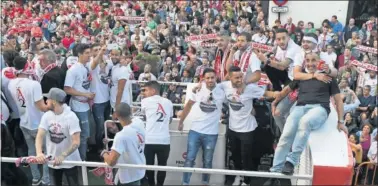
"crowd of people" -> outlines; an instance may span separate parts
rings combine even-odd
[[[256,119],[253,103],[262,99],[271,100],[271,111],[279,138],[270,171],[292,175],[312,131],[322,127],[331,112],[337,112],[338,122],[336,130],[349,134],[349,143],[354,154],[356,166],[363,162],[377,163],[377,125],[378,121],[377,100],[377,18],[374,14],[361,26],[352,18],[343,26],[334,15],[323,21],[320,28],[316,28],[312,22],[305,23],[298,18],[290,18],[269,23],[260,1],[89,1],[30,1],[23,3],[7,1],[1,3],[1,76],[2,104],[1,111],[3,156],[12,157],[35,156],[35,162],[44,165],[41,173],[37,164],[31,164],[32,185],[62,184],[62,175],[66,175],[69,186],[79,184],[78,167],[61,164],[63,160],[83,161],[88,160],[88,153],[99,154],[108,165],[125,163],[153,165],[157,155],[158,165],[166,166],[171,149],[170,144],[169,125],[173,118],[180,118],[178,130],[183,130],[186,117],[191,112],[197,113],[191,122],[188,139],[185,167],[193,167],[199,148],[203,149],[203,168],[211,168],[221,119],[227,118],[227,138],[232,154],[233,170],[255,170],[251,159],[256,129],[260,123]],[[119,182],[125,185],[140,185],[143,179],[149,185],[163,185],[166,175],[164,171],[155,172],[136,169],[119,169]],[[10,171],[2,171],[2,181],[9,185],[21,185],[30,184],[23,172],[14,166],[2,164]],[[104,149],[104,122],[109,119],[120,122],[111,149]],[[253,178],[236,176],[229,178],[229,183],[235,185],[253,184]],[[182,185],[190,184],[191,173],[183,173]],[[204,174],[201,181],[205,185],[210,185],[210,174]],[[185,83],[198,83],[188,94]],[[268,179],[265,185],[278,185],[280,180]],[[91,135],[96,137],[94,145],[87,142]],[[132,116],[137,112],[145,116],[142,120]],[[372,170],[366,169],[369,178],[373,177]],[[47,160],[53,160],[53,164],[46,165]]]

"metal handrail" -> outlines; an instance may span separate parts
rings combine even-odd
[[[198,168],[180,167],[166,166],[146,165],[122,164],[117,164],[111,168],[122,168],[141,169],[158,171],[177,172],[203,173],[211,174],[224,175],[244,176],[253,177],[271,178],[288,179],[293,179],[312,180],[314,175],[302,175],[298,174],[289,176],[279,173],[266,172],[250,171],[240,171],[236,170],[216,169]],[[88,185],[87,167],[110,167],[105,163],[96,162],[76,161],[63,161],[61,165],[67,165],[78,166],[82,167],[83,184]],[[1,162],[12,163],[16,162],[17,158],[1,157]],[[53,162],[48,162],[48,164],[53,164]]]

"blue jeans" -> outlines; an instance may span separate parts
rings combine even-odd
[[[36,153],[35,142],[38,130],[39,129],[32,130],[22,127],[20,127],[25,139],[28,149],[28,156],[36,156]],[[31,171],[33,179],[34,180],[38,180],[41,178],[40,171],[37,164],[30,164]],[[50,183],[49,174],[49,169],[47,164],[43,164],[43,175],[42,179],[43,183],[48,184]],[[46,152],[46,149],[44,144],[43,149],[43,151]]]
[[[102,148],[103,146],[104,125],[105,120],[110,117],[110,104],[108,100],[107,102],[101,103],[97,103],[93,104],[92,109],[93,114],[95,123],[96,125],[96,142],[98,146],[98,147]]]
[[[281,134],[283,131],[284,125],[287,117],[289,116],[290,112],[291,109],[295,102],[292,102],[287,95],[286,97],[281,100],[278,104],[276,108],[280,113],[280,115],[278,116],[273,116],[276,125],[279,129]]]
[[[319,104],[309,104],[302,106],[295,106],[287,119],[283,132],[281,136],[275,152],[272,169],[271,167],[270,172],[281,172],[284,165],[286,161],[291,162],[295,167],[299,162],[300,156],[307,144],[310,132],[319,128],[325,123],[328,117],[328,114],[325,108],[324,108]],[[292,151],[290,152],[291,147]]]
[[[81,131],[80,134],[80,142],[79,151],[82,161],[85,161],[86,159],[87,145],[87,141],[90,135],[89,116],[90,109],[86,112],[75,112],[79,120],[80,124]]]
[[[212,168],[212,162],[218,135],[211,135],[199,133],[195,131],[191,130],[190,130],[188,135],[187,150],[187,156],[185,162],[184,167],[192,167],[195,165],[195,161],[199,148],[202,147],[203,153],[203,168]],[[183,172],[183,177],[182,184],[185,185],[189,185],[192,173],[185,172],[184,174]],[[202,184],[207,185],[209,184],[210,179],[210,175],[208,174],[203,174],[202,177]]]

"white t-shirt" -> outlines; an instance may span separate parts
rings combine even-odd
[[[51,111],[46,112],[42,117],[41,122],[39,128],[46,130],[46,148],[47,150],[46,155],[54,157],[58,157],[71,146],[72,142],[71,136],[76,133],[81,131],[79,123],[79,120],[75,114],[65,103],[63,106],[64,110],[61,114],[57,115]],[[70,161],[82,161],[79,152],[77,148],[75,151],[65,158],[65,160]],[[71,168],[75,166],[71,165],[65,165],[55,166],[49,165],[50,168],[56,169],[67,168]]]
[[[301,47],[296,44],[292,39],[290,39],[287,46],[286,50],[281,49],[278,45],[276,53],[275,56],[275,58],[279,61],[283,61],[287,58],[288,58],[294,61],[290,64],[288,70],[288,77],[291,79],[289,80],[293,80],[294,76],[293,74],[294,64],[300,63],[301,64],[303,63],[303,59],[302,61],[295,62],[299,59],[296,55],[301,54]]]
[[[67,72],[64,86],[71,87],[76,90],[83,93],[89,93],[90,83],[90,78],[91,80],[89,68],[80,63],[75,63]],[[87,98],[83,96],[72,96],[69,104],[74,112],[87,112],[90,108],[88,102],[88,98]]]
[[[9,83],[8,88],[12,96],[16,103],[18,110],[20,114],[20,126],[28,129],[33,130],[37,129],[43,114],[35,105],[36,102],[43,99],[42,93],[42,89],[40,83],[27,78],[18,78],[12,79]]]
[[[259,43],[265,44],[267,40],[267,38],[263,33],[261,36],[257,33],[252,36],[252,41]]]
[[[103,66],[103,68],[100,67],[100,64],[97,65],[95,69],[91,71],[92,79],[90,85],[90,91],[96,94],[95,98],[93,99],[94,103],[104,103],[110,100],[110,80],[111,82],[109,75],[110,70],[113,66],[113,64],[111,63],[105,63],[107,64]]]
[[[228,101],[230,113],[229,122],[229,127],[232,131],[239,132],[249,132],[254,130],[257,126],[257,122],[255,118],[252,114],[253,106],[253,99],[257,98],[261,98],[264,94],[265,90],[262,88],[254,84],[247,85],[242,95],[237,95],[237,89],[232,87],[231,81],[227,81],[222,83],[221,82],[222,87],[226,94],[226,98]]]
[[[325,61],[327,65],[328,64],[331,67],[329,68],[334,67],[334,63],[336,60],[337,59],[337,55],[333,52],[330,54],[327,53],[329,52],[321,52],[320,55],[320,59]]]
[[[141,73],[139,76],[138,80],[140,81],[144,81],[144,79],[147,74],[145,73]],[[151,78],[150,79],[150,80],[155,81],[157,80],[156,76],[153,75],[155,74],[149,73]]]
[[[74,56],[69,56],[66,61],[66,65],[68,69],[72,67],[72,66],[78,62],[78,57]]]
[[[129,104],[130,105],[131,105],[132,97],[132,85],[130,80],[130,76],[131,76],[130,72],[126,66],[122,66],[119,64],[118,64],[112,67],[112,73],[111,78],[112,84],[110,92],[110,100],[112,108],[114,108],[115,107],[116,99],[118,88],[118,81],[123,79],[127,81],[126,82],[121,101],[120,102]]]
[[[169,127],[170,121],[173,116],[173,105],[171,101],[167,99],[160,96],[155,95],[153,96],[142,99],[141,103],[141,107],[142,111],[146,116],[146,144],[170,144],[170,140]]]
[[[123,127],[123,129],[115,135],[113,144],[112,149],[113,150],[120,154],[120,156],[117,161],[117,163],[128,164],[141,165],[145,165],[146,163],[144,152],[145,142],[145,135],[144,130],[140,128],[140,124],[135,124],[133,119],[133,123],[127,126]],[[143,178],[145,174],[145,169],[135,169],[119,168],[119,179],[121,184],[125,184],[139,180]]]
[[[10,115],[9,110],[6,104],[3,100],[2,98],[1,103],[1,123],[5,123],[4,124],[6,123],[4,122],[8,120]],[[3,93],[1,93],[2,97],[3,95],[5,99],[6,99]]]
[[[371,88],[370,94],[371,96],[375,96],[376,94],[376,89],[378,77],[377,79],[378,76],[376,74],[375,78],[371,78],[370,75],[371,74],[365,74],[364,77],[364,86],[369,85]]]
[[[204,134],[208,134],[211,135],[218,134],[219,130],[219,122],[221,118],[222,110],[222,105],[225,100],[225,93],[220,84],[217,84],[215,88],[211,91],[203,84],[199,92],[195,94],[190,94],[191,96],[189,99],[195,102],[191,110],[198,110],[196,117],[192,119],[191,130]],[[212,101],[211,98],[209,98],[212,97]]]
[[[233,59],[234,63],[235,61],[239,61],[239,66],[244,74],[245,76],[244,75],[245,80],[253,73],[256,71],[261,71],[261,61],[260,61],[255,53],[251,51],[253,49],[250,47],[248,47],[244,53],[246,53],[244,59],[243,58],[243,53],[239,50],[234,53]],[[248,57],[248,52],[252,52],[251,53],[249,60],[249,63],[247,69],[244,69],[245,64]]]
[[[18,108],[17,110],[17,105],[12,96],[8,88],[8,87],[10,80],[5,76],[5,72],[11,70],[10,67],[4,67],[6,68],[2,69],[1,76],[1,89],[4,94],[4,95],[7,100],[10,107],[11,107],[12,111],[11,117],[14,119],[20,118]]]

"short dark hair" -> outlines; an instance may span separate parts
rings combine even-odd
[[[337,16],[335,15],[334,15],[331,17],[337,20]]]
[[[215,74],[216,73],[214,69],[212,68],[208,68],[204,69],[202,76],[204,77],[207,73],[214,73]]]
[[[280,33],[284,33],[289,34],[288,30],[284,28],[279,28],[276,30],[276,34]]]
[[[126,103],[122,103],[118,104],[115,108],[115,113],[117,114],[118,118],[123,119],[127,119],[131,118],[132,114],[131,111],[131,107]]]
[[[27,59],[19,56],[16,56],[13,61],[14,66],[16,70],[20,70],[24,69],[25,66],[27,62]]]
[[[149,81],[145,83],[144,86],[145,87],[147,87],[155,89],[157,93],[160,93],[160,87],[161,87],[159,83],[156,81]]]
[[[229,68],[229,72],[230,74],[234,72],[241,72],[241,71],[240,67],[236,66],[232,66]]]
[[[96,47],[101,46],[99,43],[94,43],[89,46],[92,48],[92,49]]]
[[[8,67],[12,67],[14,66],[13,62],[15,58],[15,57],[19,56],[19,53],[17,51],[13,50],[6,50],[4,51],[3,52],[3,58]]]
[[[250,42],[252,38],[250,33],[246,32],[243,32],[239,34],[238,37],[241,36],[247,37],[246,38],[247,42]]]
[[[90,45],[86,44],[77,44],[76,51],[77,49],[77,54],[79,55],[84,53],[85,50],[90,49],[91,49]]]

